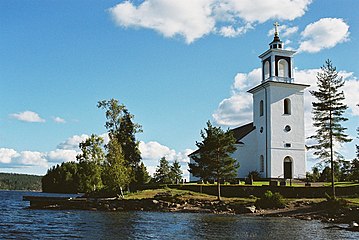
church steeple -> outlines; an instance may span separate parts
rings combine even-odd
[[[269,81],[276,81],[290,83],[294,82],[293,69],[293,62],[292,58],[295,52],[296,51],[284,50],[284,46],[283,42],[279,39],[278,26],[279,26],[278,22],[274,22],[275,29],[273,41],[269,44],[270,48],[265,52],[258,57],[262,59],[262,82]]]
[[[271,49],[281,49],[283,48],[283,44],[279,37],[278,32],[278,28],[279,24],[280,23],[276,22],[273,24],[275,27],[274,38],[272,42],[269,44]]]

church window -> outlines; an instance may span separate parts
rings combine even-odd
[[[291,113],[291,104],[290,99],[284,99],[284,114],[286,114],[290,115]]]
[[[270,68],[269,61],[265,61],[264,68],[264,80],[268,79],[270,76]]]
[[[264,172],[264,158],[262,154],[260,157],[260,172]]]
[[[259,111],[260,109],[260,116],[263,116],[264,108],[264,104],[262,99],[260,102]]]
[[[287,78],[288,76],[288,62],[284,59],[280,59],[278,62],[278,77],[280,77]]]

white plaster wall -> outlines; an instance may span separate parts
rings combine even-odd
[[[269,118],[270,134],[270,139],[269,146],[271,153],[269,159],[271,163],[270,176],[271,178],[283,177],[284,171],[284,166],[283,161],[286,156],[290,156],[293,160],[293,176],[296,178],[305,176],[306,166],[305,144],[304,129],[304,112],[303,93],[300,87],[293,85],[283,84],[283,86],[277,85],[270,85],[268,90],[270,105],[270,114]],[[284,114],[284,99],[290,99],[291,105],[291,115]],[[289,132],[284,130],[286,125],[290,125],[291,129]],[[289,147],[285,146],[286,142],[292,145]]]
[[[288,156],[292,158],[292,167],[293,177],[296,178],[305,178],[306,170],[306,163],[305,150],[297,150],[289,149],[291,150],[279,149],[271,149],[271,155],[272,165],[271,172],[270,174],[272,178],[283,178],[284,176],[284,158]]]
[[[236,159],[239,162],[240,166],[238,170],[238,172],[237,177],[242,178],[246,177],[250,171],[256,170],[259,171],[260,165],[260,154],[258,154],[256,133],[257,129],[255,129],[246,136],[240,140],[240,141],[245,144],[237,144],[237,150],[233,153],[232,157]]]

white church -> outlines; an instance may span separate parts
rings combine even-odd
[[[232,157],[238,161],[240,165],[237,176],[239,178],[247,177],[248,173],[255,170],[259,172],[263,178],[282,178],[286,179],[301,178],[305,178],[306,170],[306,154],[304,128],[304,104],[303,91],[310,85],[295,83],[294,79],[293,56],[296,51],[285,50],[283,44],[278,35],[277,24],[275,24],[275,32],[273,41],[269,44],[270,48],[259,56],[262,63],[262,80],[260,84],[247,91],[253,95],[253,122],[236,128],[232,129],[234,135],[237,141],[236,144],[237,150],[233,153]],[[190,174],[190,181],[199,180]]]

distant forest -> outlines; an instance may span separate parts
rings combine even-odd
[[[0,190],[27,190],[40,191],[42,190],[41,183],[42,176],[30,175],[22,174],[4,173],[0,173]]]

